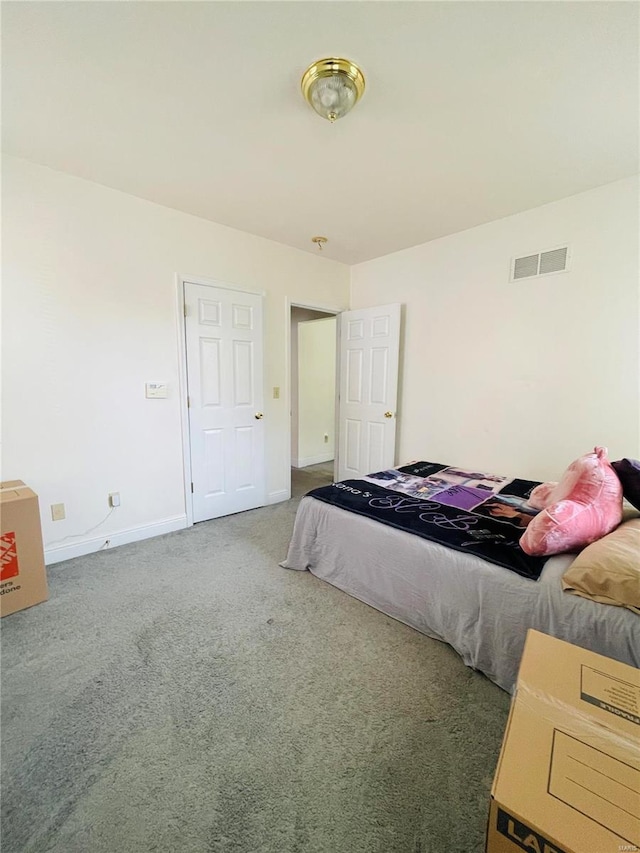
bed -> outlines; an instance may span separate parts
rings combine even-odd
[[[466,665],[481,671],[502,688],[510,692],[515,682],[528,628],[533,628],[637,667],[640,666],[640,617],[629,609],[594,602],[563,591],[560,579],[575,558],[575,554],[562,554],[543,560],[537,581],[462,549],[438,543],[312,496],[304,496],[299,506],[284,568],[310,572],[352,596],[423,633],[453,646]]]

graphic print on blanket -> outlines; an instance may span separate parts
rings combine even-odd
[[[519,540],[527,525],[537,512],[526,503],[537,482],[472,471],[433,462],[418,462],[403,467],[370,474],[361,480],[347,480],[315,489],[307,494],[312,497],[463,552],[471,553],[532,580],[539,579],[546,557],[530,557],[519,547]]]

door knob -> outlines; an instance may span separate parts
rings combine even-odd
[[[393,412],[389,411],[388,411],[384,413],[384,417],[387,418],[392,418],[393,416]]]
[[[261,419],[263,418],[263,414],[262,412],[259,412],[255,413],[255,418],[257,419]]]

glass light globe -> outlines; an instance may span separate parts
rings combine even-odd
[[[352,81],[347,78],[333,77],[325,77],[319,79],[312,84],[310,93],[312,106],[318,114],[330,121],[334,121],[343,116],[352,108],[356,100],[356,89]]]
[[[359,67],[349,60],[333,58],[329,58],[312,63],[303,76],[301,85],[304,97],[319,115],[332,122],[345,115],[353,107],[364,91],[365,85],[364,77]]]

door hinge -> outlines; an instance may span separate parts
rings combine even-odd
[[[192,481],[191,484],[191,493],[194,493],[194,485]]]
[[[190,408],[190,397],[191,396],[187,395],[187,407]]]
[[[184,316],[187,317],[188,315],[188,309],[186,303],[185,303],[183,307]]]

